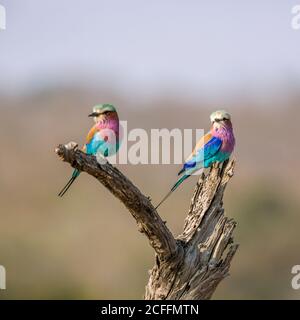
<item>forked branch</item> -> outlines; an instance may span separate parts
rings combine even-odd
[[[232,234],[236,224],[232,219],[228,219],[224,214],[223,203],[223,195],[228,182],[233,175],[235,160],[227,161],[222,164],[215,164],[207,175],[202,175],[197,184],[192,199],[189,211],[185,220],[183,232],[175,239],[147,197],[125,176],[119,170],[108,163],[98,162],[95,156],[88,155],[77,149],[77,144],[70,143],[66,145],[59,145],[55,151],[62,159],[78,170],[83,171],[93,176],[98,180],[115,196],[123,203],[133,216],[137,223],[139,231],[145,234],[156,253],[156,259],[154,267],[150,272],[150,278],[146,288],[145,299],[189,299],[193,300],[200,299],[209,299],[215,290],[219,282],[228,275],[230,264],[238,246],[233,244]]]

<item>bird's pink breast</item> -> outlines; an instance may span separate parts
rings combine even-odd
[[[98,122],[97,127],[100,131],[103,129],[108,129],[112,130],[116,133],[120,132],[119,131],[119,122],[118,118],[109,118],[107,117]]]
[[[233,125],[229,124],[221,127],[217,130],[213,128],[211,131],[213,136],[214,136],[222,140],[222,145],[220,151],[226,153],[232,153],[234,149],[235,143],[235,139],[232,126]]]

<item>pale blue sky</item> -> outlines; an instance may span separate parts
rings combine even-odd
[[[0,90],[17,90],[50,83],[55,84],[81,81],[96,87],[113,87],[129,92],[160,92],[164,89],[179,88],[184,92],[201,93],[229,92],[245,87],[263,90],[274,84],[287,83],[291,81],[300,82],[300,31],[294,31],[290,24],[292,16],[291,9],[298,0],[192,0],[182,1],[174,0],[75,0],[0,0],[7,10],[7,30],[0,32]]]

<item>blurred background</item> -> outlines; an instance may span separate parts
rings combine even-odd
[[[300,292],[291,288],[291,267],[300,263],[300,221],[299,160],[300,156],[298,124],[300,116],[300,32],[291,28],[291,10],[296,1],[283,0],[223,1],[197,1],[79,0],[75,2],[70,0],[0,0],[7,10],[7,29],[0,32],[0,194],[0,264],[5,266],[7,274],[7,290],[0,290],[0,299],[142,299],[150,268],[154,262],[154,253],[145,237],[138,232],[134,221],[123,205],[92,177],[83,174],[62,200],[56,196],[72,172],[69,165],[60,161],[54,153],[55,145],[73,140],[81,145],[92,122],[86,117],[95,103],[109,102],[116,105],[121,119],[128,121],[129,128],[200,128],[209,129],[209,114],[216,109],[226,108],[232,115],[237,143],[235,154],[237,161],[235,175],[226,191],[224,202],[227,216],[236,219],[235,241],[241,245],[232,263],[231,275],[220,284],[213,299],[300,299]],[[178,165],[118,165],[120,169],[147,195],[156,203],[175,180]],[[158,210],[175,235],[180,234],[197,177],[193,177]]]

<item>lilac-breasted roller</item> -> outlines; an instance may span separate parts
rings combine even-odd
[[[228,159],[233,151],[235,144],[235,139],[230,114],[222,109],[211,113],[210,119],[212,124],[211,130],[199,140],[190,156],[188,157],[178,175],[181,176],[173,186],[170,191],[155,208],[156,209],[170,196],[172,192],[176,190],[181,184],[185,180],[201,168],[207,168],[216,162],[222,162]]]
[[[85,145],[84,145],[82,150],[86,153],[92,155],[100,155],[105,157],[110,156],[114,154],[118,151],[120,142],[119,141],[119,120],[118,115],[116,109],[113,105],[109,104],[100,104],[93,107],[93,112],[88,116],[93,118],[95,124],[90,130],[87,136]],[[78,176],[79,176],[80,172],[79,170],[75,169],[70,179],[63,189],[58,194],[61,198],[66,192]]]

